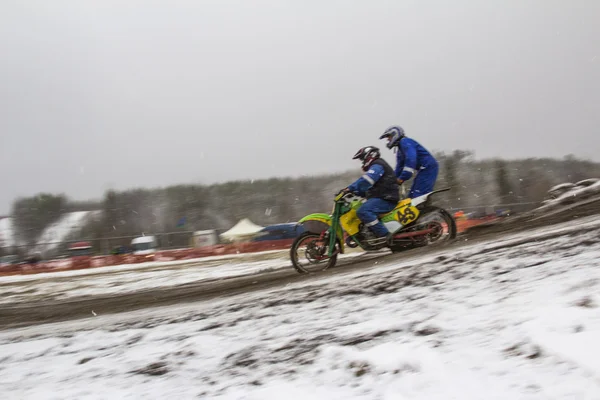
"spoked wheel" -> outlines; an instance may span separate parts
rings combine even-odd
[[[415,236],[403,243],[396,243],[390,248],[394,252],[398,252],[425,246],[444,243],[454,239],[457,233],[456,224],[453,217],[446,210],[436,207],[431,206],[423,210],[420,218],[418,219],[414,228],[415,231],[422,231],[426,230],[430,232],[420,236]]]
[[[421,240],[425,241],[428,246],[434,243],[440,243],[449,241],[455,238],[457,233],[456,224],[453,217],[446,210],[436,207],[429,207],[423,211],[423,215],[417,222],[422,229],[431,230],[431,232],[423,236]]]
[[[300,273],[311,273],[323,271],[334,266],[337,260],[337,253],[330,257],[328,255],[329,239],[323,239],[320,234],[307,232],[299,236],[293,243],[290,252],[290,258],[295,269]]]

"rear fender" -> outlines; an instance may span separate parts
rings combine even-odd
[[[429,202],[431,198],[434,194],[442,192],[448,191],[452,188],[444,188],[442,189],[436,190],[421,196],[412,199],[412,204],[414,207],[423,206]]]

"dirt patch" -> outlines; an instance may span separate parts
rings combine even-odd
[[[360,335],[343,341],[340,343],[345,346],[354,346],[363,343],[371,341],[394,333],[401,332],[401,330],[384,330],[378,331],[373,333]]]
[[[154,376],[158,376],[163,375],[169,372],[168,364],[164,362],[155,362],[157,363],[152,363],[142,368],[132,371],[132,373],[139,374]]]
[[[414,334],[417,336],[428,336],[436,334],[440,332],[441,330],[440,328],[433,326],[424,326],[418,328],[414,330]]]
[[[505,349],[503,352],[506,356],[511,357],[524,357],[528,359],[536,359],[543,356],[543,351],[539,346],[527,343],[528,342],[520,342]]]
[[[596,308],[597,306],[593,299],[591,297],[587,296],[586,296],[582,298],[575,303],[576,306],[584,308]]]

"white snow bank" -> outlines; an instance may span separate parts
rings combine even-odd
[[[66,213],[59,218],[59,220],[44,229],[37,241],[34,251],[38,251],[42,253],[53,249],[57,247],[72,233],[82,228],[87,218],[89,218],[97,214],[100,211],[78,211],[74,212]]]
[[[577,202],[589,198],[598,194],[600,194],[600,180],[590,185],[581,187],[573,185],[571,190],[566,191],[557,197],[552,199],[546,200],[542,203],[544,204],[533,211],[540,211],[554,208],[562,205],[569,202]],[[555,190],[556,188],[550,189]]]
[[[12,218],[6,217],[8,218],[0,218],[0,246],[6,247],[10,247],[15,245],[14,231],[13,232]]]

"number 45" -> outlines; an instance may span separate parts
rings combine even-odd
[[[398,221],[404,225],[406,225],[411,222],[416,218],[416,215],[412,209],[408,206],[406,206],[406,207],[398,211]]]

